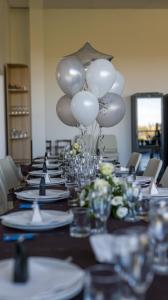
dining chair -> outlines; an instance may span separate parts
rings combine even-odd
[[[19,181],[22,181],[23,180],[23,176],[21,171],[21,167],[16,165],[12,157],[8,155],[7,157],[6,155],[6,158],[9,162],[11,165],[11,166],[13,169],[15,173],[15,174]]]
[[[159,183],[162,187],[167,188],[168,188],[168,166],[167,166],[163,174]]]
[[[137,152],[133,152],[130,157],[126,166],[128,168],[132,167],[130,166],[134,167],[135,171],[136,172],[139,166],[141,160],[142,154]]]
[[[145,170],[143,174],[143,176],[152,177],[154,180],[156,182],[159,175],[160,171],[162,167],[163,161],[159,159],[151,158],[153,159],[150,159]]]
[[[47,152],[51,153],[52,151],[52,141],[50,140],[46,140],[46,152]]]
[[[71,145],[71,140],[69,139],[59,139],[61,140],[56,140],[55,143],[55,154],[58,155],[67,147],[70,147]]]
[[[97,143],[96,144],[96,148],[99,149],[101,155],[105,157],[108,157],[113,160],[118,160],[118,149],[116,136],[111,134],[112,135],[106,135],[105,133],[105,135],[98,137]]]
[[[6,212],[6,210],[7,212],[9,208],[8,205],[8,196],[6,192],[5,187],[1,178],[0,176],[0,214],[2,214]]]
[[[4,182],[5,180],[5,185],[8,191],[13,188],[19,187],[20,181],[9,160],[8,157],[3,158],[5,159],[0,159],[0,163],[1,175],[3,174]]]

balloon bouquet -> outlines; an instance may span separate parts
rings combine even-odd
[[[69,126],[74,126],[78,127],[82,125],[86,128],[94,123],[96,120],[100,128],[105,127],[111,127],[119,123],[125,115],[125,104],[123,98],[121,97],[124,87],[124,77],[120,72],[116,70],[111,62],[112,56],[100,52],[95,49],[87,42],[83,47],[76,52],[63,58],[58,64],[56,74],[57,81],[60,87],[65,94],[65,95],[61,97],[57,103],[56,108],[57,115],[63,123]]]

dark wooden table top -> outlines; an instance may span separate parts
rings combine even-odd
[[[71,256],[72,262],[78,265],[82,268],[86,269],[88,267],[97,263],[96,261],[89,242],[89,238],[74,238],[70,237],[69,232],[69,226],[64,226],[64,227],[44,232],[40,232],[34,240],[25,241],[26,248],[29,256],[42,256],[53,257],[61,259],[66,259]],[[148,291],[146,296],[146,300],[168,300],[168,276],[155,276],[155,277]],[[15,242],[3,242],[2,239],[3,233],[18,233],[23,231],[8,228],[0,224],[0,259],[8,258],[13,257]],[[119,220],[115,220],[110,218],[108,222],[108,230],[111,234],[115,230],[120,228],[124,228],[130,226],[134,224]],[[68,200],[61,200],[54,203],[46,204],[42,207],[49,209],[63,210],[64,211],[68,210]],[[83,299],[82,293],[73,299],[75,300],[79,300]],[[15,202],[15,210],[17,210],[18,203],[13,194],[13,198]],[[137,225],[143,225],[147,226],[147,223],[141,221],[135,224]]]

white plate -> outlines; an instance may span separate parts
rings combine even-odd
[[[0,299],[7,300],[66,300],[70,299],[78,294],[81,290],[83,286],[84,280],[84,271],[77,266],[69,262],[57,259],[45,257],[29,257],[29,281],[25,284],[17,284],[12,282],[14,259],[6,259],[0,261]]]
[[[56,169],[60,167],[61,165],[61,163],[55,163],[57,164],[51,163],[53,164],[47,164],[47,169]],[[33,164],[32,167],[38,169],[43,169],[43,164]]]
[[[62,178],[51,178],[50,182],[46,183],[46,186],[55,185],[65,184],[66,183],[66,179]],[[34,178],[26,181],[28,185],[34,185],[39,186],[40,182],[40,178]]]
[[[153,197],[168,197],[168,188],[157,188],[158,192],[158,194],[154,195],[151,196]]]
[[[152,182],[151,181],[151,177],[143,176],[136,176],[136,182],[140,184],[144,184]]]
[[[44,158],[39,158],[34,160],[33,159],[33,163],[44,163]],[[56,163],[59,161],[56,159],[48,159],[49,163]]]
[[[72,221],[72,214],[65,212],[61,211],[49,210],[41,210],[42,222],[40,223],[34,224],[36,223],[31,223],[33,212],[33,210],[27,210],[25,211],[19,211],[5,215],[1,217],[2,223],[4,225],[8,227],[24,230],[33,230],[31,231],[38,230],[48,230],[64,226],[70,224]]]
[[[31,171],[27,174],[34,176],[40,177],[45,175],[47,173],[42,172],[42,170],[32,170],[34,171]],[[48,170],[48,172],[47,172],[49,176],[57,176],[62,174],[64,172],[61,170]]]
[[[35,189],[37,190],[25,190],[18,192],[15,193],[17,198],[20,199],[28,201],[33,201],[37,199],[39,203],[40,202],[49,202],[58,200],[68,198],[70,193],[68,192],[70,191],[58,190],[50,189],[46,189],[46,195],[44,196],[40,196],[39,193],[39,189]]]

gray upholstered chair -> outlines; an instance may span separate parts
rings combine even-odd
[[[118,151],[117,140],[115,135],[107,135],[105,134],[98,139],[97,144],[97,148],[99,149],[102,156],[105,157],[109,158],[109,160],[118,160]]]
[[[135,172],[136,172],[139,166],[141,160],[142,154],[141,154],[137,152],[133,152],[130,157],[128,162],[126,166],[128,169],[131,165],[132,166],[135,168]]]
[[[2,214],[6,212],[6,210],[7,212],[9,208],[8,203],[8,196],[3,182],[0,176],[0,214]]]
[[[151,159],[150,159],[146,168],[143,174],[145,176],[152,177],[154,180],[156,182],[163,164],[162,160],[153,158]]]
[[[0,174],[3,178],[5,187],[6,187],[7,191],[11,190],[10,189],[18,187],[20,185],[20,181],[17,175],[8,158],[8,157],[3,158],[5,159],[0,159]]]
[[[168,188],[168,166],[167,166],[163,174],[159,183],[162,187],[167,188]]]

